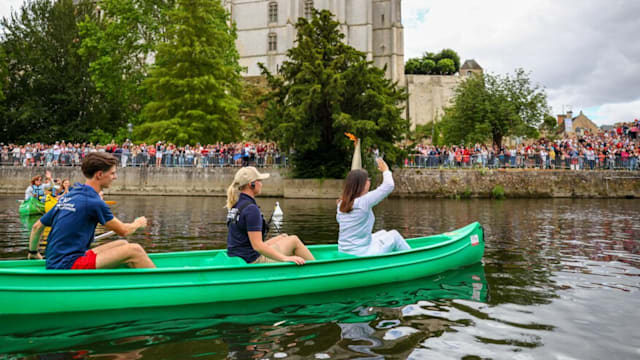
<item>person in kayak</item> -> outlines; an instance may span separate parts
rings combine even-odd
[[[29,245],[29,260],[33,257],[43,259],[37,250],[42,232],[45,226],[51,226],[46,253],[46,269],[92,269],[115,268],[123,264],[135,268],[154,268],[155,266],[141,246],[124,240],[116,240],[90,249],[97,222],[121,236],[126,236],[147,225],[146,217],[138,217],[131,223],[124,223],[114,217],[106,203],[100,198],[99,193],[117,179],[116,170],[117,159],[109,153],[95,152],[84,157],[81,168],[86,180],[85,184],[75,184],[67,195],[60,198],[54,208],[33,224]]]
[[[25,201],[33,197],[38,199],[39,201],[44,202],[45,200],[45,190],[51,189],[52,185],[51,184],[51,178],[49,173],[47,172],[46,182],[43,185],[42,180],[42,176],[38,175],[34,176],[31,180],[31,184],[25,191]]]
[[[383,173],[383,183],[370,193],[370,181],[367,170],[361,169],[351,170],[347,176],[341,198],[338,200],[336,217],[339,227],[338,247],[340,252],[361,256],[382,254],[397,251],[408,250],[410,247],[399,232],[395,230],[388,231],[382,230],[372,234],[375,218],[372,208],[388,196],[395,189],[392,174],[387,165],[382,158],[376,158],[378,169]]]
[[[228,231],[227,242],[227,250],[228,256],[240,257],[248,263],[253,264],[276,262],[293,262],[302,266],[306,261],[315,259],[311,253],[298,237],[294,235],[281,234],[268,240],[264,241],[268,231],[268,226],[254,198],[261,193],[262,185],[262,180],[267,179],[270,174],[262,174],[254,167],[244,167],[236,172],[233,183],[228,187],[226,207],[228,211],[227,220]]]

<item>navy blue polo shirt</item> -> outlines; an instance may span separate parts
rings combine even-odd
[[[55,207],[41,217],[40,222],[46,226],[52,226],[48,238],[48,243],[46,251],[46,269],[71,269],[77,258],[84,255],[89,248],[94,238],[95,229],[98,222],[103,225],[114,218],[110,209],[93,188],[87,185],[75,184],[69,193],[59,198]]]
[[[235,256],[240,257],[248,263],[256,261],[260,254],[252,248],[248,235],[248,231],[257,231],[261,232],[263,224],[261,211],[257,205],[255,199],[241,192],[238,202],[232,207],[242,209],[239,219],[237,223],[230,222],[228,225],[227,250],[228,256]]]

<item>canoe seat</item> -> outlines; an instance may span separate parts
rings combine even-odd
[[[333,250],[329,251],[314,251],[313,254],[316,260],[333,260],[347,258],[356,258],[357,256]]]
[[[216,266],[237,265],[246,265],[246,262],[242,258],[238,257],[229,257],[226,252],[220,252],[214,257],[205,258],[201,260],[200,266]]]

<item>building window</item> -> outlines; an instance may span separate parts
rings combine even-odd
[[[304,17],[310,20],[313,14],[314,3],[313,0],[305,0],[304,5]]]
[[[470,76],[474,73],[471,71],[467,71],[467,74],[465,75]]]
[[[385,16],[383,13],[381,16],[381,23],[384,27]]]
[[[272,32],[273,33],[269,33],[268,40],[268,50],[271,51],[277,51],[277,34]]]
[[[277,23],[278,19],[278,6],[277,2],[274,1],[269,3],[269,14],[268,12],[269,23]]]

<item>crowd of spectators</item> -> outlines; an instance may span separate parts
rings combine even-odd
[[[193,145],[177,146],[171,143],[159,142],[155,144],[135,144],[128,140],[121,144],[112,143],[105,145],[96,145],[89,143],[74,143],[58,141],[54,144],[28,143],[24,145],[8,144],[2,144],[0,151],[0,161],[1,165],[26,166],[79,166],[83,157],[92,152],[106,152],[111,153],[119,159],[121,167],[138,167],[142,166],[163,167],[214,167],[254,165],[260,167],[283,167],[287,165],[287,159],[275,143],[261,142],[250,142],[223,144],[221,143],[205,145],[197,144]]]
[[[592,134],[586,133],[580,136],[573,135],[553,140],[542,139],[534,142],[501,147],[478,144],[471,146],[438,146],[419,144],[414,148],[412,153],[405,161],[405,167],[478,167],[501,168],[524,168],[590,170],[601,169],[640,170],[640,122],[636,119],[633,123],[622,124],[613,129]]]
[[[416,144],[404,162],[404,167],[435,168],[443,167],[462,168],[484,167],[493,168],[526,168],[583,170],[610,169],[640,170],[640,124],[637,118],[634,122],[618,126],[611,130],[591,134],[573,135],[554,140],[542,139],[533,142],[499,147],[482,144],[471,146],[439,146]],[[89,143],[67,143],[60,141],[54,144],[28,143],[24,145],[0,144],[0,164],[18,166],[78,166],[84,156],[92,152],[111,152],[120,160],[121,167],[217,167],[234,166],[287,167],[287,156],[273,142],[246,142],[225,144],[221,143],[203,145],[199,144],[180,146],[160,141],[155,144],[135,144],[128,140],[121,144],[96,145]]]

